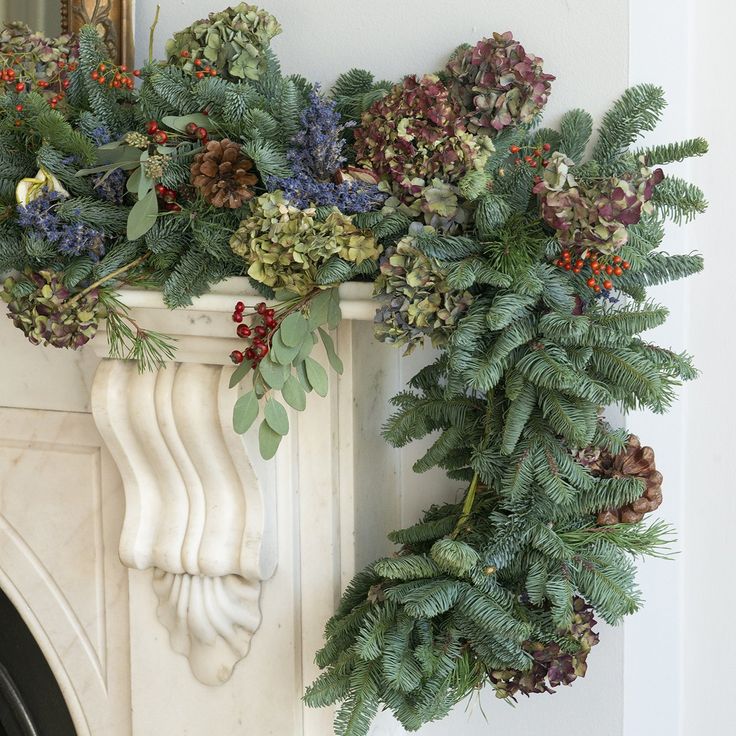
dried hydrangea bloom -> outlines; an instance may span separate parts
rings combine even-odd
[[[492,148],[489,137],[472,135],[468,130],[459,104],[451,99],[445,86],[435,74],[422,77],[408,76],[384,97],[373,104],[362,116],[361,123],[355,130],[356,159],[359,165],[374,169],[383,179],[390,182],[393,194],[406,204],[414,202],[432,179],[437,178],[449,183],[455,183],[471,170],[482,169]]]
[[[483,39],[473,47],[460,47],[447,65],[448,85],[452,97],[460,102],[468,119],[471,130],[480,130],[492,135],[512,126],[531,123],[546,105],[554,76],[543,72],[542,59],[527,53],[522,45],[514,40],[510,31],[502,34],[494,33],[492,37]]]
[[[43,34],[33,31],[23,22],[0,23],[0,59],[3,63],[3,67],[13,71],[15,80],[29,83],[35,91],[49,98],[54,98],[59,92],[63,92],[69,84],[68,76],[69,68],[78,61],[78,46],[73,36],[67,34],[54,38],[47,38]]]
[[[592,629],[597,623],[593,616],[592,607],[577,595],[573,600],[573,620],[568,632],[563,632],[576,643],[572,651],[564,651],[558,641],[544,642],[533,641],[525,642],[523,646],[530,656],[533,663],[529,670],[501,670],[490,672],[490,678],[498,698],[515,700],[515,696],[520,693],[528,696],[533,693],[552,693],[553,689],[561,685],[569,685],[578,677],[584,677],[587,670],[587,657],[592,648],[599,642],[599,635]]]
[[[375,283],[374,294],[382,303],[376,312],[374,332],[377,338],[383,342],[407,346],[407,353],[427,338],[436,346],[443,345],[459,319],[467,310],[473,299],[469,292],[452,289],[446,283],[447,273],[438,262],[422,253],[416,246],[415,238],[410,235],[401,239],[397,245],[387,248],[380,262],[380,274]]]
[[[70,307],[68,303],[73,294],[63,285],[60,274],[51,271],[27,272],[26,277],[37,288],[29,293],[16,293],[16,280],[9,278],[5,280],[0,296],[7,304],[9,317],[15,326],[23,332],[32,344],[65,348],[78,349],[88,342],[97,332],[99,320],[104,316],[104,309],[100,303],[98,290],[91,290]]]
[[[592,248],[606,254],[614,253],[628,242],[627,227],[639,222],[643,214],[648,214],[654,209],[651,200],[655,187],[664,179],[662,169],[651,170],[642,162],[638,171],[610,177],[577,182],[571,172],[572,162],[563,154],[556,152],[552,156],[541,180],[535,186],[533,191],[539,195],[542,219],[555,230],[559,242],[565,247]]]
[[[265,70],[267,62],[266,53],[270,40],[281,32],[282,28],[274,16],[254,5],[242,3],[221,12],[211,13],[207,19],[200,20],[174,35],[165,45],[170,64],[181,66],[185,71],[192,72],[197,70],[196,62],[212,66],[220,76],[230,81],[258,80]]]
[[[315,287],[318,268],[334,255],[358,264],[367,259],[378,259],[381,249],[370,232],[359,229],[350,218],[336,209],[323,221],[317,221],[315,208],[300,209],[289,203],[281,190],[263,195],[253,202],[250,216],[242,222],[230,241],[233,252],[243,257],[249,264],[248,275],[271,288],[284,288],[303,296]]]

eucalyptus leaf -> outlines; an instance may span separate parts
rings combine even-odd
[[[140,149],[125,145],[112,149],[98,149],[97,163],[101,165],[118,164],[134,162],[139,162],[141,158],[142,153]]]
[[[144,198],[139,200],[133,207],[129,213],[127,225],[127,238],[131,241],[137,240],[152,228],[158,215],[158,202],[155,190],[151,190]]]
[[[127,181],[126,186],[127,192],[137,194],[142,174],[142,168],[137,168],[130,176]]]
[[[261,455],[264,459],[269,460],[275,455],[281,441],[282,436],[272,429],[264,419],[261,424],[259,430],[259,447]]]
[[[328,304],[328,310],[327,323],[331,329],[335,329],[341,320],[342,316],[339,304],[339,292],[337,288],[333,288],[329,290],[330,298]]]
[[[295,368],[296,374],[302,386],[307,393],[311,392],[313,390],[307,374],[305,361],[302,361],[295,364]]]
[[[279,390],[282,388],[288,374],[288,368],[275,362],[269,353],[259,364],[259,372],[265,383],[272,388]]]
[[[290,346],[300,346],[309,329],[308,323],[305,317],[299,312],[293,312],[284,319],[279,328],[279,333],[284,344]]]
[[[236,367],[232,374],[230,378],[229,385],[230,388],[234,388],[245,377],[252,367],[250,362],[244,360],[241,364]]]
[[[287,379],[282,389],[282,395],[285,401],[293,408],[298,411],[303,411],[306,407],[306,393],[302,385],[298,379],[291,374]]]
[[[255,372],[253,380],[253,390],[258,399],[263,398],[268,389],[268,388],[259,372]]]
[[[235,404],[233,412],[233,426],[236,433],[241,434],[245,432],[250,428],[257,417],[259,410],[258,400],[253,390],[239,397]]]
[[[319,332],[326,350],[327,356],[331,366],[338,374],[342,374],[344,369],[342,361],[336,352],[332,338],[325,330],[320,327]]]
[[[284,288],[274,290],[274,297],[276,301],[281,302],[288,302],[295,299],[298,295],[294,292]]]
[[[144,198],[154,187],[154,182],[151,178],[144,174],[142,174],[140,179],[139,184],[137,195],[139,199]],[[142,169],[138,169],[137,171],[142,171]]]
[[[328,389],[328,379],[326,371],[317,361],[310,357],[307,357],[304,362],[306,372],[309,382],[317,394],[323,397],[327,395]]]
[[[309,356],[317,340],[316,336],[310,332],[305,338],[297,355],[293,361],[294,365],[303,361],[305,358]]]
[[[301,348],[301,344],[294,346],[285,345],[281,337],[280,330],[277,331],[272,339],[271,354],[279,364],[286,366],[290,364],[295,359]]]
[[[329,307],[332,289],[320,291],[316,296],[312,298],[309,304],[309,325],[311,329],[315,328],[326,323],[328,319]]]
[[[289,422],[288,415],[285,409],[275,398],[271,397],[267,401],[264,408],[265,419],[271,429],[283,436],[287,434],[289,430]]]
[[[76,177],[86,176],[92,174],[104,172],[110,172],[117,169],[130,170],[134,169],[140,166],[140,162],[137,157],[135,160],[101,165],[94,167],[80,170],[75,173]]]

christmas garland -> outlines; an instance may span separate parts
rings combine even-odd
[[[696,377],[689,355],[658,347],[640,335],[666,321],[667,310],[646,297],[646,288],[699,272],[701,256],[663,253],[664,220],[688,220],[706,207],[700,190],[657,167],[707,152],[703,139],[632,150],[640,133],[653,130],[665,105],[661,88],[633,86],[607,112],[592,146],[593,120],[584,110],[571,110],[554,130],[538,125],[554,78],[507,32],[457,49],[441,72],[386,83],[359,69],[343,74],[328,95],[298,75],[283,75],[268,42],[281,30],[275,17],[243,3],[194,24],[169,40],[166,59],[132,71],[111,62],[94,29],[83,28],[77,41],[44,39],[15,24],[0,29],[0,271],[11,272],[1,292],[14,323],[33,343],[77,349],[93,337],[103,317],[112,356],[135,359],[146,369],[174,358],[171,341],[136,324],[115,292],[122,284],[161,289],[168,307],[180,307],[225,277],[247,275],[264,300],[254,305],[237,302],[232,317],[244,348],[233,352],[233,385],[244,384],[234,412],[235,431],[246,432],[260,416],[260,451],[271,458],[289,427],[287,405],[300,412],[310,391],[327,393],[327,371],[311,354],[320,339],[333,370],[343,369],[329,332],[341,320],[337,284],[351,279],[373,281],[377,303],[375,337],[409,350],[429,339],[439,353],[394,400],[384,437],[397,448],[431,434],[434,442],[413,469],[442,468],[466,489],[462,503],[432,507],[417,525],[390,534],[399,551],[357,574],[326,628],[326,642],[316,659],[324,672],[305,694],[309,706],[340,704],[334,730],[341,735],[364,735],[378,708],[389,707],[409,731],[443,716],[472,691],[489,684],[501,699],[550,691],[585,674],[588,653],[597,642],[594,615],[614,624],[641,606],[634,565],[637,556],[666,554],[671,531],[663,522],[644,520],[662,502],[661,485],[652,450],[602,418],[603,406],[667,411],[679,382]]]

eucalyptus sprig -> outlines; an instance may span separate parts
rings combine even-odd
[[[328,330],[336,328],[341,318],[338,289],[333,287],[325,289],[316,288],[305,296],[297,296],[288,291],[277,293],[279,301],[273,309],[276,326],[269,336],[262,355],[250,361],[237,351],[242,361],[233,373],[230,382],[231,388],[242,382],[252,370],[252,388],[237,399],[233,414],[233,424],[235,431],[241,434],[249,430],[263,410],[263,417],[259,429],[259,445],[262,456],[267,460],[274,456],[283,438],[289,431],[288,412],[275,396],[279,392],[283,401],[296,411],[303,411],[306,407],[306,395],[312,391],[323,397],[328,394],[328,371],[310,354],[319,341],[323,343],[329,363],[336,373],[342,374],[343,366]]]

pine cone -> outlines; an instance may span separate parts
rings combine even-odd
[[[211,205],[220,208],[225,207],[236,209],[255,195],[252,187],[257,181],[256,175],[251,172],[253,161],[242,153],[241,145],[228,139],[209,141],[203,151],[196,155],[191,166],[191,182]]]
[[[598,513],[597,524],[603,526],[619,523],[636,523],[642,520],[645,514],[653,511],[659,507],[662,501],[662,475],[656,470],[654,452],[651,447],[641,447],[638,437],[629,434],[625,450],[615,456],[603,450],[597,459],[588,465],[595,476],[609,478],[634,477],[642,479],[646,485],[643,495],[630,504],[618,509],[607,509]]]

